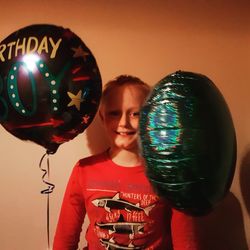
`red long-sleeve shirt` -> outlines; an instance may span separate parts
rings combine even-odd
[[[144,166],[127,167],[119,166],[112,162],[109,158],[107,152],[80,160],[73,169],[65,194],[54,240],[53,250],[77,250],[82,225],[86,212],[88,215],[90,223],[87,230],[86,237],[89,250],[118,249],[130,249],[167,250],[171,249],[178,250],[197,250],[198,248],[194,230],[192,217],[186,215],[173,209],[164,201],[157,196],[152,189],[150,184],[144,173]]]

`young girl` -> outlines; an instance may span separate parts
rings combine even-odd
[[[86,234],[87,250],[119,249],[178,250],[198,250],[193,227],[192,218],[173,209],[162,199],[155,194],[145,174],[143,160],[139,153],[138,142],[139,111],[150,91],[150,87],[137,77],[122,75],[107,83],[103,93],[100,109],[100,115],[110,141],[110,148],[103,153],[80,160],[73,169],[65,194],[54,240],[53,250],[77,250],[81,230],[85,215],[87,213],[90,221]]]

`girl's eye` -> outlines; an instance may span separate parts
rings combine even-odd
[[[130,117],[135,118],[133,117],[138,117],[139,116],[139,112],[131,112],[130,115]]]
[[[108,115],[111,116],[119,116],[120,114],[120,112],[118,111],[112,111],[108,112]]]

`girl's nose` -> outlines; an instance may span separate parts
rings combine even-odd
[[[127,126],[129,123],[129,115],[125,114],[127,113],[122,113],[120,117],[119,124],[119,126]]]

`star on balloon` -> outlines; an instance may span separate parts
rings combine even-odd
[[[80,106],[81,102],[83,102],[84,99],[82,97],[82,90],[79,90],[79,91],[76,95],[70,92],[67,92],[68,95],[71,99],[70,104],[69,102],[67,106],[69,106],[67,107],[74,106],[78,109],[76,110],[80,110]]]
[[[68,40],[72,39],[74,37],[74,33],[69,30],[70,29],[65,29],[65,31],[63,33],[63,37],[64,37]]]
[[[82,124],[88,124],[90,117],[89,115],[86,115],[82,117]]]
[[[87,56],[89,56],[89,53],[83,50],[81,46],[77,47],[79,48],[72,48],[73,52],[74,50],[74,54],[73,56],[74,58],[79,57],[83,57],[84,61],[88,60],[87,59]]]

